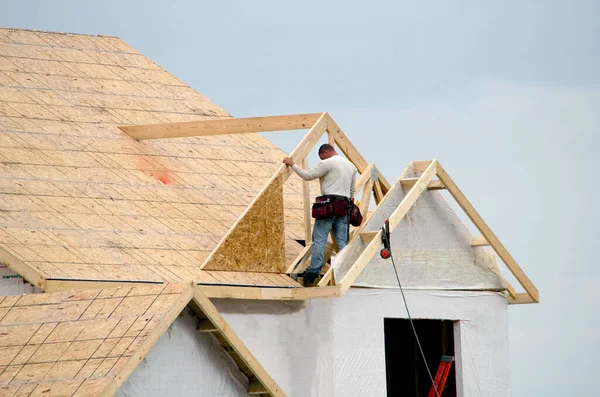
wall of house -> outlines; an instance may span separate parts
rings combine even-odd
[[[391,234],[391,246],[396,266],[402,273],[402,282],[405,287],[425,289],[494,290],[498,291],[505,290],[506,286],[495,254],[490,247],[471,247],[472,234],[440,191],[425,191]],[[382,288],[398,288],[391,259],[385,260],[376,254],[355,281],[354,286]],[[390,192],[384,204],[372,216],[365,227],[365,231],[378,231],[408,193],[398,184]],[[341,280],[350,267],[368,245],[358,238],[353,244],[347,247],[332,259],[336,280]]]
[[[301,302],[271,301],[213,300],[220,312],[286,394],[291,397],[325,397],[386,396],[386,378],[383,318],[407,318],[400,291],[385,289],[352,289],[342,298]],[[410,290],[405,292],[412,318],[456,320],[455,331],[456,377],[458,397],[504,397],[510,395],[506,297],[496,292]],[[211,335],[195,332],[196,319],[187,314],[176,320],[116,395],[123,397],[160,396],[246,396],[247,381]]]
[[[302,302],[267,302],[220,300],[215,302],[221,313],[275,380],[289,396],[341,397],[352,396],[386,396],[386,383],[383,318],[407,318],[400,292],[395,290],[351,289],[343,298]],[[491,292],[437,291],[411,290],[405,292],[411,316],[417,318],[458,320],[455,327],[455,343],[458,395],[466,397],[477,396],[504,397],[510,395],[510,379],[508,355],[507,304],[503,294]]]
[[[197,319],[186,309],[183,314],[177,318],[169,329],[159,340],[143,361],[115,395],[119,397],[154,397],[175,396],[180,397],[217,396],[238,397],[247,396],[248,379],[238,369],[234,361],[224,351],[213,336],[208,333],[200,333],[196,331]]]

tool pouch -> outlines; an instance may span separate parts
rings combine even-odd
[[[358,206],[355,205],[353,201],[351,201],[348,206],[348,208],[349,222],[352,226],[357,227],[361,225],[363,220],[363,217]]]
[[[338,199],[333,201],[333,215],[340,217],[346,216],[348,213],[349,205],[349,201],[347,200],[342,200]]]
[[[328,219],[332,218],[334,213],[334,206],[332,201],[328,199],[322,199],[322,201],[319,201],[320,197],[318,197],[316,202],[312,205],[312,217],[317,220]]]

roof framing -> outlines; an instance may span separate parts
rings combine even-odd
[[[411,162],[401,175],[396,184],[402,184],[410,170],[422,173],[395,210],[389,217],[390,233],[394,230],[423,193],[429,187],[435,176],[439,178],[437,185],[442,184],[444,188],[448,190],[483,236],[505,264],[523,288],[526,293],[517,293],[512,285],[508,285],[507,289],[509,296],[508,301],[513,304],[530,303],[539,303],[539,293],[537,289],[521,268],[484,221],[437,160],[425,162]],[[342,295],[348,290],[368,263],[380,249],[382,233],[381,229],[375,233],[371,231],[362,233],[362,229],[358,230],[362,241],[369,241],[369,243],[346,273],[340,282]],[[349,246],[357,241],[356,236]],[[381,204],[375,211],[381,209]],[[365,227],[366,223],[360,227]]]
[[[374,166],[366,161],[327,112],[319,113],[249,118],[194,121],[192,122],[120,127],[126,133],[138,140],[261,132],[310,128],[308,132],[290,155],[296,162],[305,164],[307,156],[323,134],[328,132],[328,142],[337,145],[344,155],[354,164],[361,175],[358,179],[356,189],[362,193],[360,206],[364,214],[368,208],[370,197],[374,195],[377,206],[374,212],[378,211],[386,200],[392,187]],[[407,194],[390,217],[390,229],[394,230],[425,190],[447,189],[483,235],[473,237],[472,246],[490,245],[513,274],[526,293],[517,293],[512,285],[508,284],[509,303],[533,303],[539,301],[539,292],[520,267],[452,180],[438,161],[412,161],[394,185],[401,184]],[[333,268],[329,268],[316,289],[244,287],[240,286],[205,286],[205,292],[211,297],[231,297],[247,299],[307,299],[339,296],[346,292],[378,250],[381,243],[381,232],[363,232],[369,218],[367,213],[362,226],[353,230],[349,246],[358,240],[369,243],[339,283],[335,285]],[[6,252],[0,251],[0,259],[33,283],[48,291],[87,288],[96,282],[85,281],[46,280],[35,271]],[[236,229],[275,182],[284,183],[294,172],[285,165],[281,165],[203,263],[202,268],[211,261]],[[310,193],[307,183],[303,189],[303,209],[307,245],[288,269],[287,273],[299,272],[306,264],[311,253],[310,234]],[[422,174],[417,178],[408,178],[409,170]],[[328,247],[327,258],[336,245],[334,240]],[[130,282],[104,281],[118,285]]]

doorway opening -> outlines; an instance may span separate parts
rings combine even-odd
[[[410,323],[409,319],[384,318],[384,327],[386,372],[387,396],[420,397],[427,397],[432,385],[432,381],[429,376]],[[446,320],[440,320],[418,319],[413,321],[428,366],[431,372],[434,379],[443,356],[455,356],[454,349],[454,321]],[[456,397],[455,363],[453,363],[443,390],[438,390],[441,397]]]

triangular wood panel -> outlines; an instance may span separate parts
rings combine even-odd
[[[284,273],[286,269],[284,225],[283,186],[282,177],[278,176],[265,190],[239,222],[205,265],[204,270],[250,271],[261,272]]]

